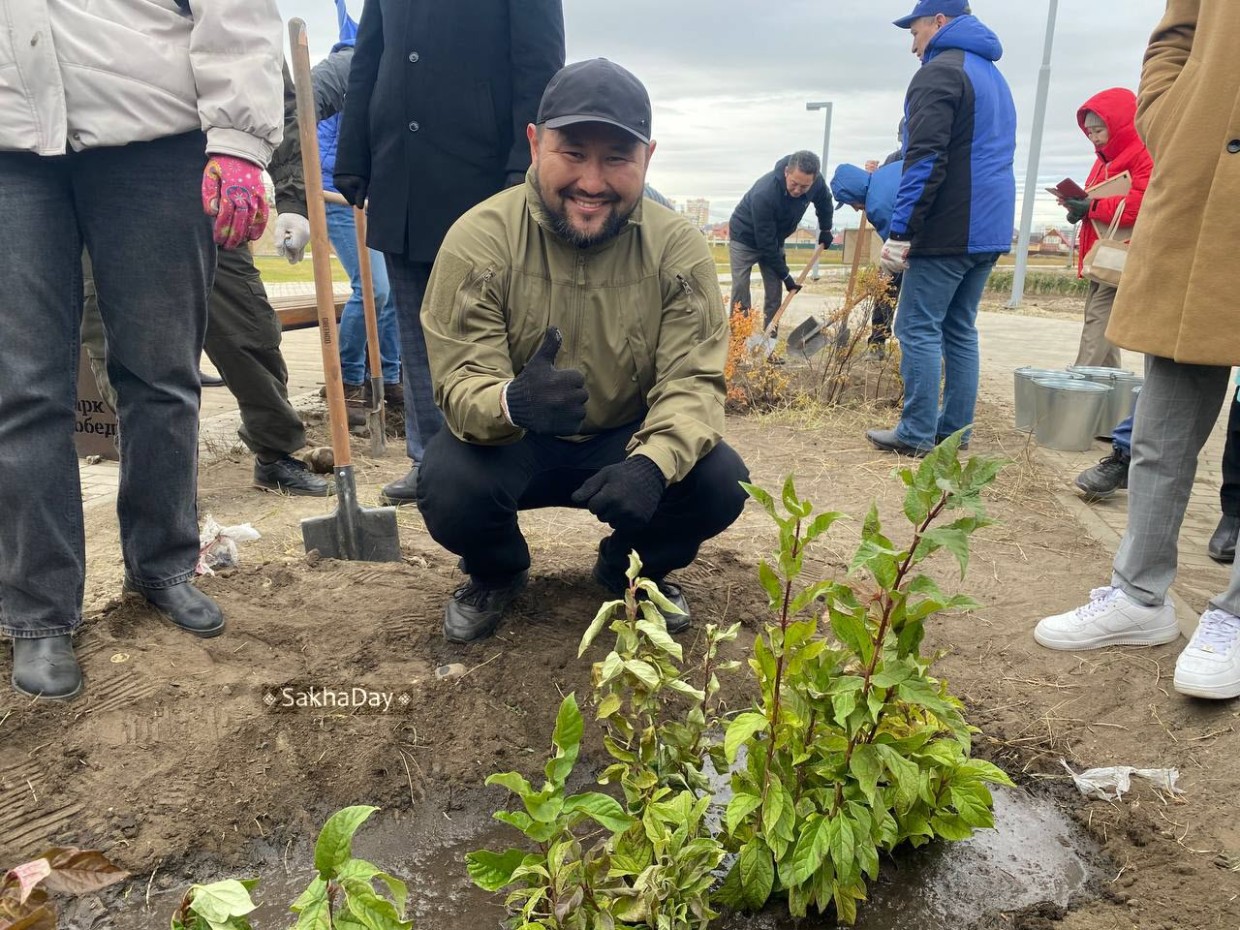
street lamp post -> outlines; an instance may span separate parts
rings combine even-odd
[[[828,168],[828,162],[833,106],[833,101],[806,102],[806,111],[825,110],[824,133],[821,160],[821,170],[825,179]],[[816,261],[812,273],[812,279],[816,281],[820,278],[820,261]]]

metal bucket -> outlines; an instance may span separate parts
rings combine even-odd
[[[1089,381],[1108,385],[1112,385],[1117,379],[1134,378],[1138,377],[1132,371],[1124,369],[1098,366],[1069,366],[1068,371],[1082,375]],[[1100,439],[1109,440],[1113,429],[1127,414],[1120,416],[1118,420],[1111,421],[1111,414],[1112,408],[1115,401],[1111,399],[1100,412],[1094,435]]]
[[[1040,446],[1063,451],[1086,451],[1091,449],[1101,411],[1107,407],[1112,390],[1111,385],[1081,380],[1058,378],[1054,379],[1035,379],[1033,383],[1035,395],[1035,435]]]
[[[1024,431],[1033,431],[1034,427],[1036,409],[1033,382],[1035,378],[1056,378],[1068,380],[1085,380],[1085,376],[1059,369],[1050,369],[1026,366],[1014,370],[1015,428]]]
[[[1117,376],[1111,382],[1112,391],[1109,403],[1102,413],[1104,421],[1100,423],[1101,431],[1096,435],[1109,440],[1115,427],[1133,413],[1136,399],[1144,380],[1141,376]]]

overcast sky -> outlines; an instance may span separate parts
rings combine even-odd
[[[633,71],[646,84],[654,105],[654,136],[659,144],[647,179],[664,194],[681,202],[694,196],[710,199],[713,219],[722,220],[758,176],[770,170],[778,157],[800,148],[822,152],[824,112],[806,110],[806,101],[830,100],[834,104],[828,168],[883,157],[894,148],[906,85],[919,64],[910,51],[910,36],[889,22],[911,10],[914,0],[786,0],[780,3],[728,0],[565,0],[568,61],[605,56]],[[1165,6],[1163,0],[1069,0],[1060,4],[1054,44],[1045,134],[1041,154],[1035,225],[1061,223],[1063,213],[1041,189],[1069,176],[1082,183],[1092,160],[1092,148],[1075,123],[1076,108],[1092,94],[1111,85],[1136,88],[1145,45]],[[1032,122],[1050,0],[974,0],[973,12],[997,33],[1005,49],[999,66],[1012,88],[1019,119],[1016,167],[1018,190],[1022,191],[1029,161]],[[337,33],[333,0],[277,0],[284,16],[306,19],[314,60],[326,54]],[[836,225],[856,225],[856,213],[847,207],[838,211]],[[355,19],[361,15],[363,0],[347,0]]]

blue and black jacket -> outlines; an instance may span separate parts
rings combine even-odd
[[[787,189],[784,173],[791,156],[785,156],[777,161],[772,171],[758,179],[734,210],[729,222],[729,234],[731,239],[760,253],[759,265],[773,269],[782,279],[789,275],[783,244],[795,231],[809,205],[815,205],[820,231],[819,240],[825,246],[830,246],[833,215],[830,190],[820,171],[807,192],[800,197],[792,197]]]
[[[934,35],[924,53],[922,66],[911,82],[906,97],[903,175],[891,221],[891,238],[912,243],[910,253],[915,256],[1010,252],[1015,208],[1014,166],[1016,113],[1009,86],[994,64],[1003,54],[998,36],[971,14],[951,20]]]

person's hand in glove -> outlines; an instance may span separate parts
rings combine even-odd
[[[1090,206],[1090,201],[1084,197],[1079,199],[1067,199],[1062,202],[1067,211],[1067,220],[1070,224],[1074,225],[1084,219],[1088,213]]]
[[[888,239],[883,245],[880,255],[880,266],[884,271],[893,276],[908,270],[908,255],[911,242]]]
[[[818,243],[822,246],[824,250],[829,249],[833,241],[832,233],[828,230],[824,231],[820,231],[818,238]]]
[[[783,283],[786,289],[790,293],[796,293],[802,289],[803,285],[798,284],[791,274],[784,276]]]
[[[310,226],[307,218],[297,213],[286,212],[278,215],[273,230],[276,254],[286,258],[290,264],[296,264],[304,259],[305,251],[310,239]]]
[[[368,192],[368,179],[359,176],[343,174],[334,174],[333,179],[333,184],[344,198],[352,205],[358,208],[364,208]]]
[[[666,488],[666,480],[653,459],[635,453],[619,463],[607,466],[585,481],[571,497],[573,503],[585,506],[600,519],[618,530],[635,529],[648,525],[656,510]]]
[[[547,329],[543,343],[515,379],[506,385],[504,399],[508,418],[514,425],[540,435],[561,436],[576,435],[585,418],[588,398],[584,375],[577,369],[556,369],[553,363],[562,343],[562,333],[554,326]]]
[[[210,154],[203,175],[201,190],[204,213],[215,218],[214,240],[221,248],[234,249],[251,240],[258,240],[265,229],[269,212],[260,166],[243,158],[222,154]]]

